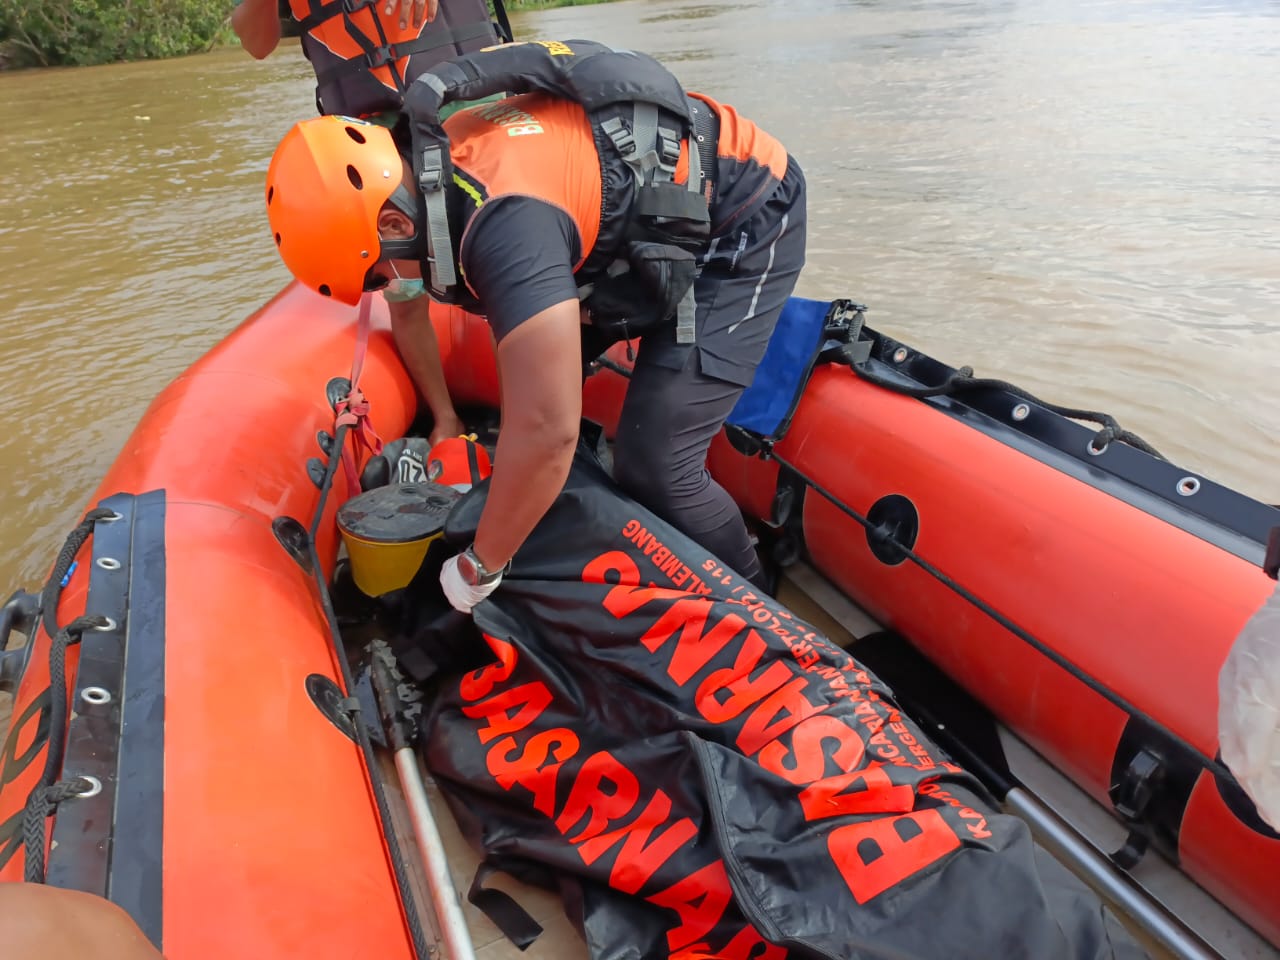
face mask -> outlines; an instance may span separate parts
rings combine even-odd
[[[388,280],[386,285],[383,289],[384,297],[387,302],[407,302],[418,298],[424,295],[425,289],[424,281],[420,278],[401,278],[392,262],[387,262],[394,276]]]

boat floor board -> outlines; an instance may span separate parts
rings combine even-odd
[[[821,630],[834,642],[843,647],[849,647],[858,639],[883,629],[871,616],[854,604],[832,584],[813,568],[804,563],[797,563],[786,569],[779,586],[777,599],[790,610]]]
[[[478,960],[515,960],[522,957],[531,960],[573,959],[587,956],[585,944],[564,913],[559,897],[548,891],[526,885],[504,874],[495,874],[487,879],[486,885],[500,889],[507,893],[543,927],[544,932],[530,948],[522,952],[501,933],[486,916],[465,900],[465,896],[481,860],[462,835],[444,799],[426,770],[422,769],[428,796],[447,855],[454,885],[459,894]],[[401,842],[413,844],[411,835]]]
[[[513,897],[543,928],[544,932],[528,950],[522,952],[465,898],[480,861],[461,833],[443,797],[419,759],[419,767],[433,815],[445,849],[453,883],[468,925],[477,960],[515,960],[520,957],[541,960],[586,958],[585,945],[564,914],[559,898],[547,891],[527,886],[506,875],[500,874],[489,877],[485,885],[499,888]],[[391,754],[385,750],[377,750],[380,772],[386,785],[393,832],[408,863],[412,893],[429,942],[440,945],[437,955],[442,960],[449,960],[441,942],[425,872],[417,853],[416,841]]]

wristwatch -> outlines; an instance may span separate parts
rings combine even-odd
[[[473,542],[459,555],[458,564],[458,570],[465,582],[472,586],[484,586],[499,580],[509,567],[511,563],[496,571],[489,571],[475,554]]]

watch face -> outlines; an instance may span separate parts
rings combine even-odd
[[[477,586],[480,581],[479,571],[475,561],[468,551],[465,551],[459,555],[458,562],[458,569],[463,579],[468,585]]]

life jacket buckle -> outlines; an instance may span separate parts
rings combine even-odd
[[[441,147],[435,146],[423,150],[421,171],[418,178],[419,187],[424,194],[429,194],[440,190],[444,181],[444,165]]]
[[[397,54],[395,43],[378,47],[365,54],[366,60],[370,69],[375,69],[384,66],[389,63],[401,59]]]
[[[637,147],[633,132],[621,118],[613,117],[601,124],[601,128],[609,137],[624,160],[628,160],[635,154]]]
[[[660,166],[663,170],[674,175],[674,171],[678,162],[680,153],[680,137],[676,132],[661,128],[658,133],[658,142]]]

